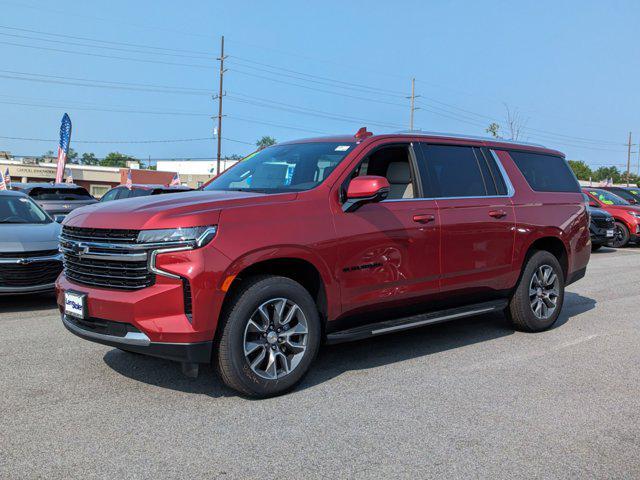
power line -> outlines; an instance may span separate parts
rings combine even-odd
[[[275,82],[296,87],[320,92],[347,98],[349,98],[387,105],[404,108],[407,106],[405,105],[364,97],[346,94],[344,93],[327,90],[317,88],[286,81],[275,78],[243,71],[233,67],[230,71],[244,75],[264,79]]]
[[[98,48],[129,53],[139,53],[147,55],[158,55],[183,58],[190,58],[206,60],[211,60],[214,58],[209,56],[205,57],[192,55],[183,53],[151,52],[153,51],[118,47],[114,46],[95,45],[91,44],[75,42],[38,37],[0,32],[0,35],[8,37],[23,39],[42,42],[47,42],[66,45],[94,48]]]
[[[389,96],[396,98],[405,98],[407,92],[399,92],[357,83],[349,82],[302,72],[260,62],[256,62],[235,56],[231,56],[231,63],[238,63],[245,68],[249,68],[267,73],[276,74],[288,77],[334,87],[349,89],[368,93],[372,93]],[[259,68],[251,65],[251,64],[264,66],[270,69]],[[283,74],[282,72],[287,72],[294,75]]]
[[[178,53],[186,53],[201,54],[213,59],[210,52],[192,50],[161,47],[149,45],[131,43],[106,40],[80,36],[49,32],[43,32],[43,31],[0,25],[0,28],[9,30],[40,34],[87,41],[117,45],[141,48],[166,51]]]
[[[37,82],[51,84],[57,84],[89,87],[94,88],[119,89],[139,91],[146,91],[158,93],[183,94],[192,95],[211,95],[210,91],[203,89],[190,88],[184,87],[136,83],[97,80],[72,77],[13,71],[7,70],[0,70],[0,78]],[[27,75],[45,78],[25,78]],[[94,82],[98,84],[96,86],[86,82]]]
[[[174,66],[180,66],[207,69],[214,68],[211,66],[181,63],[172,62],[168,62],[157,60],[143,59],[101,54],[85,52],[81,52],[55,48],[21,44],[12,42],[0,41],[0,44],[40,50],[88,56],[90,57],[105,58],[147,63]]]

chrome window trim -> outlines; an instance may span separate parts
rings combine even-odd
[[[466,196],[446,197],[428,197],[418,198],[396,199],[384,200],[379,203],[405,202],[437,200],[450,200],[473,199],[512,198],[515,194],[515,189],[502,163],[493,149],[488,149],[496,163],[507,189],[507,194],[505,195]]]

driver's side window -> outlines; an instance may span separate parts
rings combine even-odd
[[[387,200],[417,198],[417,192],[415,186],[415,180],[411,165],[408,145],[394,145],[378,149],[366,157],[355,169],[352,178],[359,176],[370,175],[386,177],[390,185],[390,189]]]

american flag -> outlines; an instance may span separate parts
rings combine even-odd
[[[10,188],[11,186],[11,179],[9,171],[9,169],[7,166],[4,177],[4,181],[7,186],[7,188]]]
[[[173,178],[169,184],[169,186],[174,186],[181,185],[180,176],[179,178],[179,173],[176,172]]]
[[[4,176],[0,177],[0,191],[9,189],[8,188],[8,183],[6,179],[8,175],[8,167],[7,169],[7,174]]]
[[[66,112],[62,118],[60,130],[60,139],[58,148],[58,152],[56,176],[56,183],[62,183],[65,166],[70,143],[72,126],[70,118]]]
[[[129,169],[127,173],[127,177],[125,185],[128,189],[131,189],[132,187],[132,180],[131,169]]]

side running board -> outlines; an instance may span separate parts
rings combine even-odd
[[[362,339],[385,334],[443,322],[456,319],[502,310],[508,306],[508,300],[497,300],[493,301],[475,304],[463,307],[444,310],[374,323],[360,326],[328,334],[326,340],[326,344],[334,344]]]

